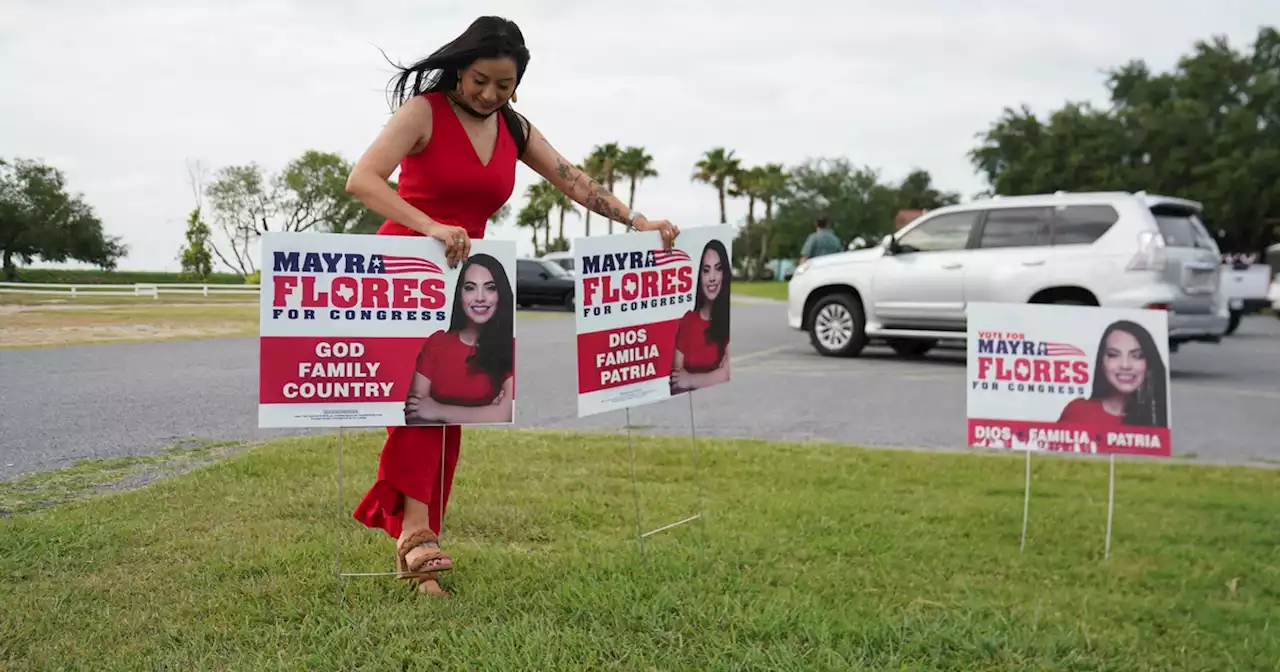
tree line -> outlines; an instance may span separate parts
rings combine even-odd
[[[1169,72],[1155,73],[1143,60],[1130,61],[1105,73],[1108,107],[1070,101],[1044,116],[1024,106],[1009,107],[982,133],[967,159],[989,186],[977,196],[1104,190],[1144,191],[1194,199],[1206,205],[1204,219],[1226,252],[1263,253],[1280,235],[1280,32],[1264,25],[1248,48],[1236,50],[1222,36],[1196,42]],[[720,223],[729,223],[725,205],[734,198],[748,207],[734,243],[734,265],[759,270],[769,259],[794,258],[819,217],[829,218],[841,239],[874,242],[893,230],[898,211],[932,209],[960,201],[960,194],[939,189],[926,169],[915,169],[898,182],[884,179],[877,170],[842,157],[811,158],[791,166],[766,162],[753,166],[729,147],[707,149],[688,174],[716,197]],[[220,168],[209,180],[201,166],[188,167],[196,205],[187,218],[186,241],[178,254],[184,271],[201,278],[220,265],[246,276],[257,273],[251,244],[267,230],[373,233],[383,220],[344,190],[351,163],[339,155],[310,149],[271,176],[255,163]],[[78,195],[68,194],[62,173],[36,160],[0,161],[0,245],[6,279],[16,276],[16,262],[82,260],[109,269],[128,251],[118,237],[106,236],[92,208]],[[581,218],[590,236],[592,213],[581,209],[541,179],[527,187],[513,224],[529,230],[536,254],[569,248],[563,228],[568,217]],[[660,177],[646,148],[612,142],[596,145],[577,167],[615,193],[625,185],[625,201],[634,208],[639,185]],[[510,203],[491,218],[496,224],[513,218]]]

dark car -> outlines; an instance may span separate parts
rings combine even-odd
[[[517,304],[521,307],[544,305],[564,306],[572,311],[574,305],[574,297],[575,283],[573,277],[558,264],[540,259],[522,258],[517,260],[516,297]]]

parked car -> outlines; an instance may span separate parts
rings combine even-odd
[[[1272,282],[1272,268],[1263,264],[1253,264],[1237,259],[1231,259],[1223,263],[1223,288],[1229,303],[1229,321],[1226,335],[1232,334],[1237,330],[1242,318],[1259,312],[1271,303],[1269,295]]]
[[[1200,220],[1201,204],[1190,200],[1137,193],[1115,192],[1061,193],[994,198],[934,209],[888,237],[878,247],[817,257],[799,266],[788,286],[788,324],[809,333],[812,346],[823,355],[857,356],[871,339],[884,340],[901,355],[922,355],[942,340],[966,339],[966,305],[971,302],[1019,302],[1110,306],[1169,310],[1170,348],[1189,342],[1219,343],[1227,328],[1230,310],[1220,284],[1219,248]]]
[[[529,258],[517,258],[516,300],[519,307],[528,307],[538,305],[559,305],[572,310],[574,306],[575,283],[573,277],[560,265],[548,260]]]
[[[552,262],[556,264],[573,275],[575,271],[573,253],[560,251],[562,252],[551,252],[543,255],[540,259]]]

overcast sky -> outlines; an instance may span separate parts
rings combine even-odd
[[[688,179],[701,152],[719,144],[735,150],[745,162],[794,164],[808,157],[844,156],[896,180],[915,167],[927,168],[941,187],[969,195],[984,187],[964,155],[1003,107],[1025,103],[1042,112],[1069,100],[1104,100],[1103,70],[1137,57],[1163,71],[1197,39],[1225,33],[1238,48],[1246,48],[1260,24],[1280,18],[1280,0],[934,1],[695,0],[628,2],[514,0],[507,2],[364,2],[333,0],[121,0],[0,0],[0,156],[40,158],[58,167],[97,210],[109,233],[123,236],[131,250],[121,269],[176,269],[186,215],[194,205],[185,165],[197,159],[211,169],[256,161],[273,174],[306,149],[333,151],[355,161],[388,118],[385,87],[392,71],[377,48],[399,63],[418,59],[450,40],[480,14],[501,14],[520,24],[533,57],[517,104],[567,157],[577,162],[598,142],[644,145],[655,158],[660,177],[639,184],[636,208],[686,227],[718,222],[715,191]],[[522,254],[530,252],[527,233],[504,225],[490,235],[520,241]],[[521,164],[512,207],[536,174]],[[745,216],[745,203],[731,204],[731,221]],[[569,236],[582,234],[580,220],[570,219]]]

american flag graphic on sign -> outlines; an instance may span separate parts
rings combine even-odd
[[[654,250],[653,252],[655,265],[664,265],[683,262],[688,262],[690,258],[687,253],[682,250],[676,249],[670,251],[662,250]]]
[[[415,273],[427,273],[442,274],[440,267],[427,259],[416,257],[384,255],[374,255],[370,262],[370,271],[388,274]],[[373,270],[378,268],[382,270]]]
[[[1071,344],[1055,342],[1047,342],[1043,344],[1044,346],[1044,355],[1051,357],[1083,357],[1086,353],[1081,349]]]

